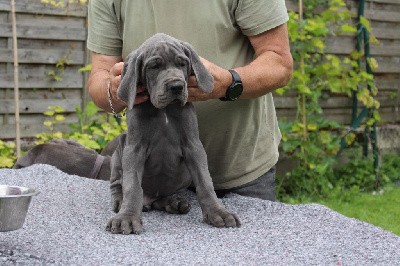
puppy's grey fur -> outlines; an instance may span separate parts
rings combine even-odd
[[[217,198],[213,186],[207,163],[206,153],[199,139],[197,120],[194,107],[191,103],[187,102],[188,93],[187,86],[188,77],[193,73],[197,79],[199,88],[205,92],[211,92],[213,87],[213,79],[189,44],[164,34],[156,34],[128,56],[123,69],[121,83],[118,89],[118,96],[127,103],[127,117],[128,131],[125,139],[120,138],[120,145],[112,156],[111,189],[113,200],[113,210],[119,213],[108,222],[107,229],[114,233],[128,234],[132,233],[139,234],[143,229],[141,218],[142,208],[152,208],[166,211],[172,213],[188,213],[190,206],[187,201],[173,196],[176,192],[187,187],[193,182],[202,211],[205,222],[217,227],[235,227],[241,225],[236,215],[228,212]],[[134,106],[136,91],[138,84],[146,86],[151,100]]]
[[[63,139],[57,139],[46,143],[37,145],[17,160],[13,168],[17,169],[27,167],[34,164],[46,164],[51,165],[68,174],[94,178],[102,180],[109,180],[110,176],[110,166],[111,156],[105,156],[101,166],[96,176],[91,176],[98,154],[94,151],[86,148],[75,141]]]

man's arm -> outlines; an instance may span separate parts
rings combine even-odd
[[[255,51],[255,59],[248,65],[241,67],[235,68],[242,80],[244,89],[240,99],[246,99],[257,98],[270,92],[287,84],[291,77],[293,65],[293,60],[290,51],[287,26],[288,25],[284,24],[255,36],[250,36],[249,39]],[[189,101],[199,101],[211,99],[217,99],[225,96],[226,91],[232,82],[232,77],[228,70],[222,68],[202,58],[203,63],[212,74],[214,78],[214,89],[212,93],[206,94],[199,91],[196,87],[196,82],[193,76],[189,82],[190,89],[189,92]]]
[[[120,61],[122,61],[122,57],[118,56],[112,56],[104,55],[92,52],[91,54],[92,60],[92,69],[88,81],[88,87],[89,93],[96,105],[108,112],[112,112],[109,102],[107,94],[107,80],[110,80],[111,97],[113,106],[116,112],[120,112],[126,105],[123,101],[118,98],[117,94],[117,90],[121,80],[121,74],[124,63]],[[142,103],[148,99],[147,95],[136,96],[135,104]],[[144,90],[138,88],[138,94]]]
[[[248,37],[255,50],[256,58],[248,65],[241,67],[235,68],[241,77],[243,83],[244,89],[241,99],[246,99],[257,98],[278,88],[285,86],[289,80],[292,72],[293,60],[290,51],[287,28],[286,23],[282,25],[258,35]],[[118,113],[127,105],[117,97],[117,89],[121,80],[121,74],[123,66],[122,58],[118,56],[110,56],[98,54],[92,52],[92,70],[88,82],[89,93],[97,106],[111,113],[107,95],[107,79],[110,79],[112,100],[114,108]],[[189,101],[202,101],[210,99],[217,99],[225,96],[226,90],[232,82],[231,75],[228,70],[222,68],[202,58],[202,62],[214,77],[214,89],[212,93],[208,94],[204,93],[197,89],[197,83],[194,76],[189,79]],[[138,104],[148,100],[148,95],[137,95],[134,104]],[[137,93],[143,92],[145,88],[139,88]]]

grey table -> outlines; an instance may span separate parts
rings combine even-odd
[[[247,198],[232,194],[222,200],[229,210],[236,212],[242,220],[242,227],[238,229],[217,229],[202,223],[200,208],[193,193],[188,191],[186,195],[191,200],[192,208],[188,215],[173,215],[155,211],[144,213],[143,218],[145,230],[142,235],[113,235],[105,231],[105,223],[112,216],[108,183],[65,174],[53,167],[45,165],[35,165],[21,170],[0,169],[0,184],[28,186],[38,189],[41,193],[32,200],[27,219],[22,229],[16,231],[0,233],[0,265],[20,264],[25,265],[39,264],[78,265],[199,265],[400,265],[400,237],[370,224],[346,217],[323,206],[316,204],[290,205]]]

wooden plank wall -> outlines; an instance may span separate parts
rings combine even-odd
[[[83,74],[78,71],[86,62],[86,7],[79,5],[69,5],[65,8],[54,8],[42,4],[40,0],[16,0],[16,7],[19,65],[20,109],[21,133],[22,137],[31,137],[44,130],[43,122],[46,118],[42,114],[51,105],[59,105],[70,113],[74,112],[76,106],[81,106],[85,97],[85,79]],[[12,41],[12,31],[9,0],[0,0],[0,130],[0,138],[11,138],[15,137],[13,64]],[[61,81],[55,81],[48,73],[56,70],[56,63],[61,58],[67,58],[71,65],[66,65]],[[66,128],[66,124],[77,120],[73,115],[68,115],[61,128]]]
[[[370,20],[374,36],[380,41],[379,45],[371,44],[371,54],[378,62],[379,66],[375,74],[376,80],[376,84],[379,89],[378,98],[381,104],[380,113],[382,117],[381,124],[388,123],[400,123],[400,117],[399,109],[400,103],[400,0],[366,0],[365,11],[365,17]],[[349,124],[351,120],[352,100],[344,96],[335,96],[321,102],[326,116],[342,123]],[[346,55],[355,49],[356,41],[353,35],[331,37],[326,40],[327,48],[327,52],[339,55]],[[275,96],[275,101],[277,112],[279,117],[293,117],[296,113],[295,106],[296,103],[295,98],[288,96],[281,97]],[[347,5],[356,16],[359,2],[358,0],[346,0]],[[298,10],[297,5],[290,0],[285,0],[289,10]]]
[[[86,8],[79,5],[69,5],[66,9],[54,8],[41,4],[39,0],[16,0],[18,41],[20,66],[20,91],[21,132],[23,137],[30,137],[44,130],[43,122],[45,118],[42,113],[47,110],[47,106],[56,105],[62,106],[68,113],[73,114],[76,106],[82,105],[86,98],[85,83],[85,76],[78,72],[79,68],[86,64],[87,53],[85,48],[86,32]],[[381,102],[381,113],[384,123],[398,123],[400,119],[399,113],[400,75],[400,0],[367,0],[366,9],[366,17],[370,19],[375,36],[379,39],[381,45],[373,45],[371,50],[379,65],[376,75],[377,84],[380,89],[379,98]],[[14,137],[13,69],[12,46],[12,36],[9,0],[0,0],[0,139]],[[324,112],[327,116],[343,123],[350,123],[352,100],[345,97],[335,96],[323,102]],[[355,48],[355,36],[339,36],[327,39],[328,51],[339,55],[347,54]],[[279,117],[293,117],[296,113],[296,103],[295,98],[289,96],[275,97],[277,112]],[[65,72],[61,81],[55,82],[47,73],[56,69],[55,65],[59,59],[66,56],[71,61],[71,65],[66,66]],[[358,1],[353,0],[347,0],[348,6],[357,14]],[[290,0],[285,0],[289,10],[296,10],[298,6]],[[64,125],[76,121],[75,115],[68,115]]]

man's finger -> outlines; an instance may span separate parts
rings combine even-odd
[[[113,91],[117,91],[118,88],[120,84],[121,80],[121,76],[119,75],[120,76],[115,76],[112,80],[112,87]]]
[[[209,99],[209,95],[203,92],[197,87],[188,87],[188,100],[189,102],[204,101]]]
[[[194,75],[190,75],[192,76],[189,76],[188,81],[188,87],[197,87],[198,83],[197,85],[197,80],[195,76]]]
[[[124,64],[123,62],[118,62],[120,63],[116,63],[111,69],[111,71],[110,71],[113,76],[117,76],[121,75]]]

